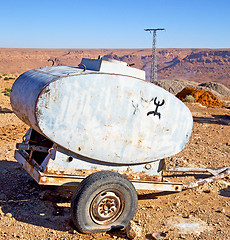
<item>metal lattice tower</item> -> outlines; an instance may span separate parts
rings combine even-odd
[[[156,45],[157,35],[157,31],[162,30],[166,30],[162,28],[158,28],[156,29],[144,29],[145,31],[149,31],[150,33],[153,32],[153,36],[152,49],[152,58],[151,69],[150,82],[154,82],[157,81],[157,66],[156,49]]]

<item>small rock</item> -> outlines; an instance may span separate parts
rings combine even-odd
[[[6,213],[6,215],[5,216],[9,218],[12,218],[12,214],[10,213]]]
[[[155,232],[157,233],[153,233],[152,236],[154,240],[157,240],[162,239],[166,237],[166,234],[162,232]]]
[[[174,206],[179,206],[181,204],[178,202],[173,203]]]
[[[182,239],[186,239],[186,236],[181,234],[179,237]]]
[[[70,226],[66,226],[66,230],[68,231],[72,229]]]
[[[140,227],[141,223],[141,220],[139,218],[136,222],[138,226],[139,225]]]
[[[203,192],[206,193],[210,193],[212,191],[209,189],[204,189]]]
[[[76,230],[72,229],[67,232],[71,234],[76,234],[78,232]]]
[[[137,239],[141,237],[142,235],[142,228],[138,226],[133,222],[135,221],[130,221],[129,225],[127,226],[125,230],[126,232],[127,237],[130,239],[135,239],[135,238]]]

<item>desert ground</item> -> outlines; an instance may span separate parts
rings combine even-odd
[[[11,108],[9,96],[4,95],[6,88],[10,89],[17,75],[22,71],[27,70],[27,62],[20,63],[23,67],[14,71],[6,68],[0,72],[7,74],[0,78],[0,165],[0,239],[41,239],[45,240],[66,239],[96,239],[128,239],[125,229],[117,231],[91,234],[81,234],[74,227],[70,219],[70,203],[73,190],[61,187],[39,186],[27,173],[14,158],[15,143],[20,142],[29,127],[16,117]],[[141,235],[135,239],[185,239],[189,240],[196,239],[230,239],[230,176],[223,179],[195,188],[177,193],[145,191],[138,191],[138,209],[133,221]],[[166,160],[166,166],[203,167],[230,167],[230,97],[224,97],[224,106],[212,107],[207,107],[197,103],[185,103],[192,113],[194,122],[193,131],[189,142],[182,152]],[[195,176],[188,174],[170,174],[169,179],[176,182],[187,182],[206,177],[203,173]],[[9,57],[13,57],[9,52]],[[95,55],[99,55],[96,51]]]

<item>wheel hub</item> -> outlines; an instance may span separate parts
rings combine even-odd
[[[124,203],[121,196],[121,193],[112,191],[103,191],[96,196],[92,203],[91,208],[91,215],[93,219],[96,223],[103,224],[108,224],[114,221],[119,217],[122,212],[124,207]]]

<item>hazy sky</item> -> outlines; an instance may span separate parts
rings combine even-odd
[[[230,0],[131,0],[63,0],[1,0],[0,25],[1,32],[0,39],[0,47],[15,48],[147,48],[151,47],[152,39],[152,35],[144,30],[144,28],[166,28],[166,31],[159,32],[157,40],[157,47],[162,48],[230,48]]]

